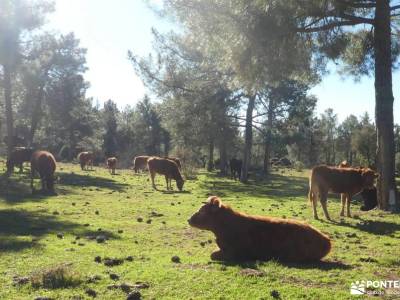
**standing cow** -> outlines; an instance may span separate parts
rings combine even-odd
[[[118,161],[116,157],[109,157],[111,158],[107,158],[106,163],[109,170],[112,175],[115,175],[115,170],[117,166],[117,163]]]
[[[181,192],[184,184],[184,181],[180,172],[178,165],[173,161],[168,159],[156,157],[153,157],[148,160],[148,167],[150,174],[153,188],[157,190],[154,180],[156,173],[160,174],[165,176],[167,186],[167,190],[172,189],[171,181],[172,179],[176,180],[177,186]]]
[[[32,193],[34,193],[33,181],[36,173],[38,173],[41,179],[42,189],[43,192],[47,192],[55,194],[54,187],[55,178],[54,175],[56,168],[56,161],[54,157],[50,152],[44,151],[37,151],[32,154],[31,161],[31,185]]]
[[[234,158],[233,157],[230,161],[230,163],[231,175],[234,180],[240,179],[242,170],[242,160]]]
[[[23,171],[23,163],[25,162],[29,162],[31,161],[32,153],[34,152],[32,148],[19,147],[15,147],[10,154],[7,160],[6,165],[7,169],[7,173],[10,174],[14,171],[14,166],[20,167],[19,168],[21,174]]]
[[[321,165],[313,168],[311,172],[310,181],[309,199],[313,207],[313,214],[315,219],[318,219],[316,207],[317,199],[319,199],[321,203],[325,217],[329,220],[330,219],[327,209],[327,198],[328,192],[343,194],[342,201],[342,205],[340,215],[344,216],[345,203],[347,207],[347,216],[351,218],[350,207],[351,198],[365,189],[373,189],[375,180],[378,176],[374,171],[368,168],[344,168],[332,167]]]
[[[147,169],[147,162],[150,157],[151,156],[136,156],[133,161],[133,168],[135,173],[139,173],[139,171],[142,171]]]
[[[89,171],[89,165],[91,170],[93,170],[94,153],[86,151],[78,154],[78,159],[82,170],[85,170],[85,166],[87,171],[88,169]]]

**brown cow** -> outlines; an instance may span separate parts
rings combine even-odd
[[[151,156],[136,156],[134,159],[133,163],[134,167],[133,166],[135,173],[138,173],[140,169],[141,170],[146,170],[147,168],[147,162],[150,157]]]
[[[109,157],[111,158],[107,158],[106,163],[108,168],[110,172],[110,174],[115,175],[115,170],[117,166],[117,163],[118,161],[116,157]]]
[[[91,152],[86,151],[78,154],[78,159],[80,163],[81,169],[84,170],[86,166],[87,171],[89,169],[89,165],[92,170],[93,170],[93,166],[94,154]]]
[[[7,160],[6,165],[7,169],[7,173],[10,174],[14,171],[14,166],[18,166],[21,174],[23,171],[23,163],[26,162],[30,162],[32,155],[33,151],[34,152],[32,148],[19,147],[15,147],[10,154],[10,155]]]
[[[153,189],[157,189],[155,185],[154,180],[156,173],[160,174],[165,176],[167,186],[167,190],[172,189],[171,181],[172,179],[176,180],[177,186],[181,192],[184,184],[184,181],[180,172],[178,165],[173,161],[168,159],[156,157],[151,157],[148,161],[148,166],[151,178]]]
[[[323,165],[313,167],[310,177],[310,182],[309,199],[313,207],[313,214],[315,219],[318,219],[316,207],[318,197],[319,198],[322,206],[325,217],[329,220],[330,219],[327,209],[327,196],[329,191],[335,193],[343,194],[341,211],[340,215],[344,217],[344,206],[347,205],[347,216],[351,218],[350,209],[351,197],[359,193],[364,189],[370,189],[374,187],[374,182],[378,175],[372,170],[368,168],[345,168],[331,167]]]
[[[42,187],[42,191],[47,191],[55,195],[54,188],[54,184],[55,180],[54,173],[56,169],[56,161],[54,157],[50,152],[44,151],[37,151],[32,154],[31,161],[31,185],[32,193],[34,193],[33,181],[36,171],[40,175]]]
[[[318,261],[328,254],[331,248],[331,243],[330,238],[308,224],[293,220],[261,216],[254,216],[235,211],[228,206],[223,204],[219,198],[215,196],[208,197],[206,204],[188,220],[189,224],[194,227],[205,230],[210,230],[215,234],[217,244],[220,249],[210,255],[213,260],[261,260],[276,259],[284,261],[299,262]]]

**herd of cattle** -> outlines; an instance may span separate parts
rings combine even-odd
[[[319,260],[326,256],[331,250],[331,241],[329,237],[310,225],[294,220],[269,217],[248,215],[234,210],[225,204],[216,196],[211,196],[205,204],[188,221],[191,226],[201,229],[213,231],[219,250],[211,254],[211,258],[215,260],[246,260],[275,258],[280,260],[301,262]],[[351,217],[350,204],[352,197],[357,194],[361,194],[364,199],[362,210],[369,210],[377,206],[376,189],[373,184],[378,175],[371,169],[362,167],[352,168],[346,161],[336,167],[320,165],[313,168],[310,176],[309,199],[312,205],[314,219],[318,218],[316,206],[319,198],[326,219],[331,220],[327,208],[327,196],[329,191],[341,195],[341,210],[340,215],[344,217],[345,207],[347,217]],[[23,163],[27,161],[31,162],[31,187],[33,192],[33,179],[36,172],[40,175],[43,191],[54,193],[54,188],[56,161],[53,155],[46,151],[34,151],[28,148],[19,147],[14,149],[7,159],[7,173],[10,174],[16,166],[23,170]],[[176,181],[178,189],[182,191],[184,181],[181,172],[181,163],[179,159],[171,157],[138,156],[133,159],[133,170],[137,173],[148,169],[153,186],[156,190],[154,179],[156,174],[165,175],[167,190],[172,189],[171,183],[172,179]],[[93,168],[94,155],[90,152],[82,152],[77,156],[82,170]],[[231,159],[230,164],[232,174],[235,179],[241,174],[242,162],[236,159]],[[118,161],[114,156],[106,159],[106,164],[111,174],[115,174]]]

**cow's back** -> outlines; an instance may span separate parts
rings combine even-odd
[[[178,166],[174,161],[167,159],[152,157],[147,162],[149,169],[154,171],[160,174],[169,176],[173,176],[173,178],[180,177],[181,177],[179,171]]]
[[[56,169],[56,161],[54,157],[50,152],[44,151],[37,151],[32,154],[31,161],[31,168],[36,171],[42,176],[49,176],[53,175]]]
[[[311,182],[316,183],[320,186],[323,186],[335,193],[341,193],[345,192],[352,191],[359,189],[361,190],[363,186],[363,182],[360,169],[348,168],[342,168],[323,166],[317,166],[312,169],[311,178]]]

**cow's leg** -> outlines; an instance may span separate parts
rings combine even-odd
[[[167,188],[167,192],[169,189],[169,180],[167,175],[165,175],[166,184]]]
[[[342,193],[341,196],[341,209],[340,216],[344,216],[344,212],[346,200],[347,198],[347,194]]]
[[[155,176],[155,172],[154,171],[150,171],[150,176],[152,183],[152,187],[157,190],[154,180]]]
[[[346,198],[346,203],[347,213],[347,217],[351,217],[350,209],[351,199],[351,194],[348,194]]]
[[[22,162],[19,166],[20,170],[20,173],[23,173],[23,164]]]
[[[313,215],[314,219],[318,220],[317,207],[316,209],[317,203],[317,198],[319,197],[319,193],[317,193],[317,194],[310,189],[309,194],[309,201],[311,202],[313,211]]]
[[[40,176],[41,178],[42,191],[45,191],[47,186],[46,182],[46,178],[44,176]]]
[[[320,200],[323,210],[325,216],[327,220],[331,220],[327,209],[327,192],[323,191],[324,192],[320,192]]]

